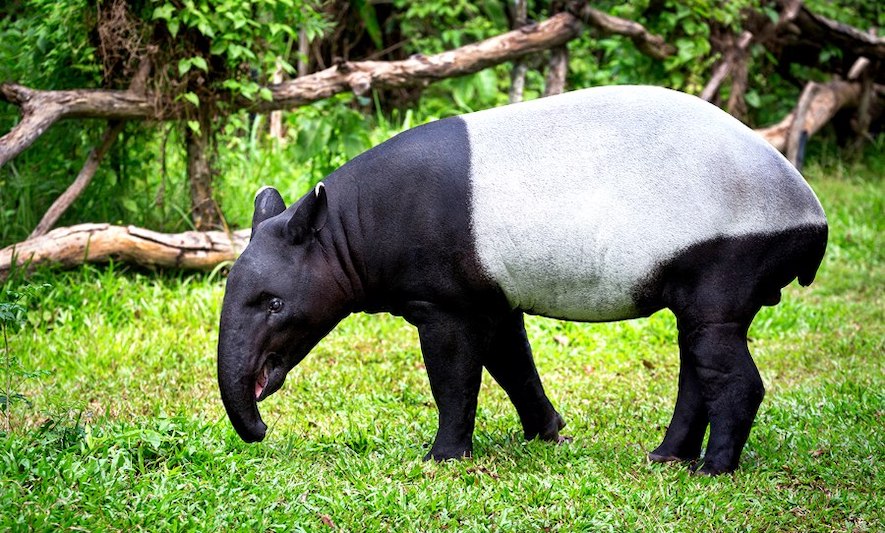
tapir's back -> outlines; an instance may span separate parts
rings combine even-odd
[[[770,145],[730,115],[694,97],[665,89],[646,87],[607,87],[579,91],[556,97],[464,115],[470,146],[471,222],[477,253],[485,271],[500,285],[513,306],[534,313],[578,320],[612,320],[638,316],[633,294],[655,269],[688,247],[720,237],[773,234],[800,227],[826,225],[823,209],[799,173]]]

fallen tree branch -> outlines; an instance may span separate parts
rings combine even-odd
[[[782,152],[786,152],[791,143],[790,138],[798,139],[804,133],[807,138],[814,135],[835,116],[837,112],[844,108],[852,108],[858,106],[863,87],[860,82],[852,82],[840,80],[835,80],[824,84],[811,82],[807,85],[797,107],[778,123],[765,128],[757,129],[757,133]],[[798,151],[798,140],[794,140],[793,154],[788,154],[788,159]]]
[[[374,88],[390,89],[425,85],[443,79],[471,74],[492,66],[545,50],[561,46],[581,34],[583,21],[606,32],[627,35],[644,52],[656,58],[664,58],[675,50],[660,37],[650,33],[641,24],[602,13],[578,1],[575,13],[563,12],[543,21],[472,44],[431,56],[416,55],[404,60],[343,62],[325,70],[269,86],[271,100],[238,100],[232,103],[234,107],[256,112],[268,112],[299,107],[346,91],[364,95]],[[89,89],[56,91],[41,91],[10,83],[0,84],[0,98],[21,107],[23,120],[0,140],[0,167],[26,148],[57,120],[68,118],[97,118],[109,120],[128,120],[143,119],[166,120],[182,117],[182,106],[172,106],[160,112],[155,106],[153,95],[127,91]]]
[[[662,60],[675,53],[675,47],[665,42],[662,37],[651,33],[643,26],[637,22],[613,16],[593,8],[583,2],[577,2],[571,9],[572,13],[585,23],[598,29],[607,34],[617,34],[629,37],[640,51],[656,59]]]
[[[96,172],[103,157],[123,128],[125,123],[121,121],[114,121],[104,134],[98,146],[91,150],[84,165],[73,182],[52,204],[27,239],[31,239],[44,235],[49,231],[68,208],[79,196],[88,185]]]
[[[0,98],[19,106],[22,111],[22,120],[8,133],[0,138],[0,167],[29,146],[53,124],[58,120],[64,118],[95,118],[111,120],[143,119],[154,118],[153,105],[145,96],[125,91],[83,89],[79,90],[47,91],[34,90],[17,84],[4,83],[0,85]]]
[[[112,259],[149,266],[202,270],[210,270],[223,261],[234,260],[248,243],[251,229],[244,229],[229,234],[219,231],[199,232],[193,231],[176,234],[164,234],[132,226],[118,226],[107,224],[83,224],[75,226],[55,229],[43,236],[6,247],[0,251],[0,281],[6,279],[12,270],[18,268],[32,268],[45,263],[59,264],[66,267],[75,266],[86,262],[101,263]]]
[[[98,146],[89,153],[86,162],[74,181],[52,204],[30,235],[29,239],[43,235],[52,228],[63,214],[85,189],[91,181],[101,161],[108,150],[124,127],[124,121],[111,121]],[[135,93],[144,93],[145,84],[152,64],[148,58],[144,58],[130,83],[128,90]]]

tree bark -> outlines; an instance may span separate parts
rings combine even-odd
[[[283,129],[283,120],[282,111],[278,110],[279,111],[271,111],[269,118],[269,135],[281,143],[285,140]],[[283,80],[283,71],[281,63],[278,61],[274,72],[272,80],[274,84],[280,84]]]
[[[509,103],[515,103],[523,101],[525,79],[528,68],[523,59],[516,59],[514,61],[511,73],[511,84],[509,92]],[[526,25],[527,19],[527,0],[508,0],[508,7],[512,13],[512,29],[519,29]]]
[[[185,130],[185,138],[187,158],[187,172],[190,185],[192,208],[192,220],[196,229],[202,231],[213,229],[218,229],[222,227],[222,217],[213,195],[213,182],[214,172],[212,166],[212,140],[213,136],[210,112],[206,106],[200,106],[198,110],[198,117],[199,131],[194,131],[189,125]]]
[[[746,69],[745,56],[748,48],[753,38],[753,34],[748,31],[744,31],[733,45],[724,51],[722,59],[716,67],[710,79],[707,84],[698,96],[708,102],[714,101],[725,79],[735,68],[738,61],[742,62]]]
[[[550,96],[560,94],[565,91],[566,79],[568,71],[568,67],[569,55],[567,46],[564,45],[551,49],[550,56],[545,84],[545,96]]]
[[[637,22],[616,17],[593,8],[583,2],[579,2],[579,7],[573,11],[576,16],[585,23],[600,30],[605,34],[617,34],[629,37],[640,51],[653,58],[661,60],[675,53],[675,47],[665,42],[662,37],[651,33],[643,26]]]
[[[777,124],[756,130],[762,137],[782,152],[795,155],[798,151],[798,144],[803,132],[807,138],[818,132],[840,109],[857,107],[862,90],[862,83],[835,80],[828,83],[822,84],[811,82],[807,85],[797,107]],[[882,94],[885,90],[878,86],[877,93]]]
[[[132,226],[117,226],[106,224],[84,224],[75,226],[55,229],[43,236],[10,246],[0,250],[0,281],[5,280],[13,270],[20,268],[30,269],[44,263],[54,263],[68,268],[87,262],[100,263],[112,260],[123,261],[148,266],[202,270],[210,270],[222,262],[234,260],[247,245],[251,230],[245,229],[230,233],[218,231],[163,234]]]

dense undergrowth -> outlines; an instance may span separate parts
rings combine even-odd
[[[25,328],[9,342],[28,370],[47,370],[51,374],[13,384],[32,404],[13,404],[10,433],[0,438],[0,529],[110,529],[285,530],[339,528],[346,530],[537,530],[732,530],[875,531],[883,529],[885,436],[882,423],[885,406],[883,291],[885,276],[882,164],[875,156],[865,165],[845,165],[824,149],[807,173],[829,215],[831,242],[817,281],[808,289],[790,286],[781,305],[763,310],[751,330],[751,348],[768,390],[737,474],[710,479],[691,476],[685,465],[649,465],[644,457],[661,439],[674,402],[678,364],[674,317],[665,311],[643,320],[591,325],[532,318],[527,322],[538,365],[551,399],[567,420],[573,443],[557,446],[522,440],[515,412],[502,391],[486,376],[481,394],[473,459],[439,465],[420,461],[435,431],[436,415],[414,330],[402,321],[385,315],[349,317],[290,375],[284,388],[261,405],[271,430],[264,444],[244,445],[229,425],[217,394],[214,359],[218,317],[224,282],[222,276],[140,271],[132,268],[87,266],[72,272],[40,271],[29,283],[52,285],[30,296]]]

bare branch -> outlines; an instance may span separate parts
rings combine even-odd
[[[735,67],[735,63],[738,61],[737,57],[745,54],[753,38],[753,34],[748,31],[744,31],[740,36],[734,50],[727,50],[726,55],[716,68],[711,78],[698,97],[710,103],[716,95],[725,79]]]
[[[29,239],[43,235],[52,228],[62,215],[79,196],[91,181],[101,161],[108,150],[124,127],[124,121],[111,121],[99,145],[90,152],[86,162],[73,183],[52,204],[30,235]],[[148,58],[143,58],[137,71],[130,82],[129,91],[140,93],[144,92],[146,80],[152,64]]]
[[[117,226],[106,224],[84,224],[56,229],[43,236],[10,246],[0,250],[0,281],[6,278],[12,269],[23,267],[31,268],[44,263],[54,263],[69,267],[87,262],[98,263],[114,259],[143,265],[187,269],[210,270],[222,262],[235,259],[247,245],[251,230],[243,229],[229,234],[219,231],[164,234],[132,226]]]
[[[102,159],[124,126],[124,122],[120,121],[112,124],[103,136],[101,143],[90,152],[86,162],[74,181],[52,204],[28,238],[32,239],[46,234],[88,185],[96,172]]]
[[[634,21],[623,19],[605,13],[589,6],[584,2],[579,2],[577,10],[573,11],[575,15],[587,24],[596,28],[608,34],[617,34],[629,37],[640,51],[656,59],[662,60],[675,53],[675,48],[664,41],[662,37],[651,33],[642,25]]]

